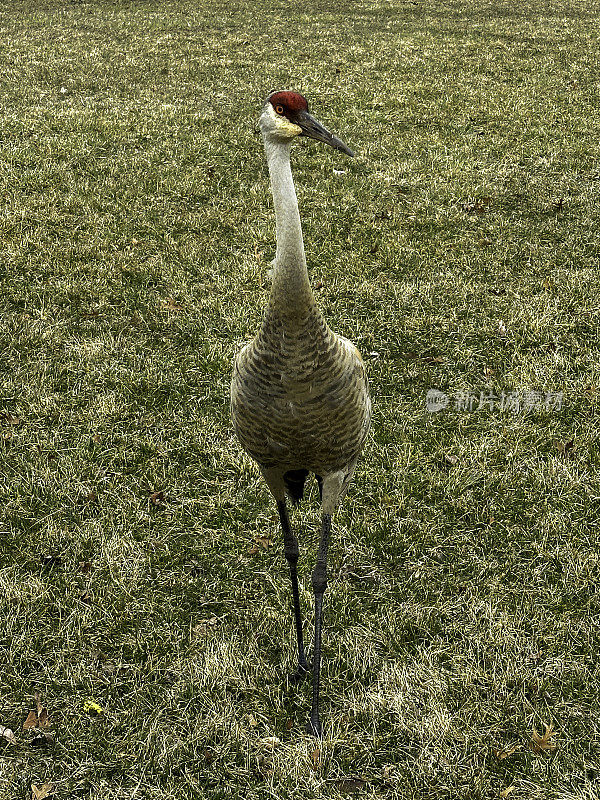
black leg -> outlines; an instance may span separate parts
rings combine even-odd
[[[312,582],[315,599],[315,619],[314,642],[312,706],[310,717],[307,727],[307,732],[321,738],[322,730],[319,715],[319,692],[321,649],[321,636],[323,597],[327,584],[327,555],[331,522],[331,514],[322,514],[322,534],[315,568],[312,575]]]
[[[292,588],[293,603],[298,649],[298,670],[289,677],[292,682],[297,682],[303,679],[308,672],[308,667],[304,647],[299,595],[297,572],[297,564],[299,556],[298,542],[291,529],[285,501],[278,501],[277,505],[284,535],[284,553],[289,565]]]

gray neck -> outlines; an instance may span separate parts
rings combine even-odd
[[[273,280],[270,301],[270,310],[291,318],[304,316],[307,310],[314,302],[307,271],[300,218],[297,199],[290,166],[290,142],[278,142],[264,136],[264,144],[268,165],[275,208],[277,249],[273,270]]]

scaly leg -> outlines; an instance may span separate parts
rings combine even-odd
[[[319,716],[319,691],[321,651],[321,636],[323,597],[327,584],[327,555],[331,522],[331,514],[322,514],[322,534],[315,568],[312,574],[312,582],[315,599],[315,618],[314,641],[313,670],[312,703],[310,718],[307,727],[307,732],[318,737],[322,737],[322,729]]]
[[[292,682],[297,682],[303,679],[308,672],[308,665],[306,659],[304,647],[297,574],[297,565],[299,554],[298,541],[291,529],[285,501],[278,501],[277,505],[284,536],[284,553],[289,565],[292,588],[293,603],[298,649],[298,666],[297,671],[289,676]]]

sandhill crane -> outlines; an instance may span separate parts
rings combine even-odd
[[[327,584],[327,556],[332,515],[346,492],[369,428],[371,410],[365,366],[355,345],[331,331],[317,307],[308,278],[298,205],[290,165],[290,150],[292,139],[302,135],[321,141],[352,157],[352,151],[308,113],[307,100],[293,91],[277,91],[268,96],[259,119],[268,165],[275,209],[277,247],[272,274],[272,286],[268,306],[256,338],[242,349],[234,363],[231,390],[231,411],[236,432],[243,448],[257,463],[277,503],[284,539],[284,553],[289,565],[298,651],[298,669],[290,678],[300,680],[309,670],[304,648],[297,575],[298,541],[291,529],[286,506],[286,493],[296,505],[301,500],[308,473],[315,474],[321,497],[322,533],[312,580],[314,595],[314,636],[312,708],[306,731],[317,736],[323,735],[319,715],[319,688],[323,597]]]

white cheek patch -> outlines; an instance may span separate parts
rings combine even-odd
[[[292,138],[298,136],[302,133],[302,129],[298,126],[291,122],[286,117],[276,113],[272,105],[269,104],[267,112],[273,124],[273,127],[277,134],[286,138]]]

